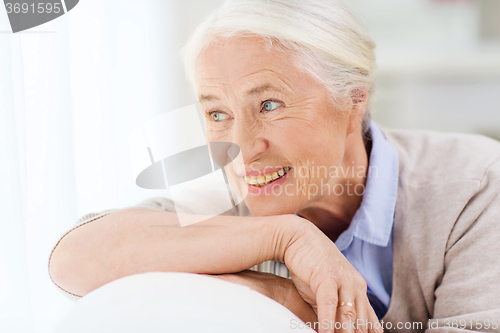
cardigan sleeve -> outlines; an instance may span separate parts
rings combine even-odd
[[[106,210],[99,212],[93,213],[89,213],[83,216],[77,220],[73,227],[72,227],[60,237],[58,241],[54,245],[50,254],[48,262],[49,276],[54,284],[55,284],[65,297],[70,300],[75,301],[81,298],[81,296],[75,295],[70,293],[63,289],[52,280],[52,276],[50,274],[50,262],[54,251],[64,237],[72,231],[86,224],[94,221],[113,212],[118,211],[118,209],[109,209],[111,210]]]
[[[476,218],[470,219],[466,222],[458,220],[450,236],[444,260],[444,274],[435,291],[435,300],[432,318],[428,323],[426,332],[466,332],[470,331],[489,332],[500,332],[500,160],[487,169],[481,183],[481,189],[469,202],[468,206],[474,207],[477,212]],[[466,215],[467,206],[461,214]]]

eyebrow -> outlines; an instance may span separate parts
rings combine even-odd
[[[259,86],[253,88],[247,91],[246,95],[254,95],[259,94],[265,91],[271,90],[275,90],[276,91],[281,92],[281,90],[272,85],[268,83],[266,83]]]
[[[249,89],[246,93],[246,95],[256,95],[269,90],[274,90],[279,92],[283,92],[281,90],[272,85],[268,83],[266,83],[259,86]],[[199,97],[199,101],[201,102],[206,101],[219,100],[218,96],[212,95],[205,95],[201,94]]]
[[[218,97],[217,97],[213,95],[203,95],[203,94],[199,96],[199,102],[207,101],[218,100],[219,100]]]

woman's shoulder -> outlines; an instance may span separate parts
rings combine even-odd
[[[428,241],[415,246],[425,253],[439,253],[442,249],[448,250],[466,234],[475,225],[476,230],[491,231],[490,237],[498,238],[498,228],[493,228],[497,223],[497,217],[500,211],[500,142],[484,136],[471,134],[447,133],[427,131],[393,130],[383,129],[388,141],[396,147],[399,159],[399,175],[397,213],[406,228],[411,228],[407,235],[422,235],[406,240],[417,242],[423,237]],[[475,223],[481,218],[481,223]]]
[[[425,130],[403,130],[382,128],[387,140],[397,148],[400,164],[400,172],[409,176],[412,183],[426,183],[430,182],[439,183],[453,182],[463,180],[483,180],[488,171],[492,171],[500,177],[500,142],[482,135],[457,133],[447,133]]]

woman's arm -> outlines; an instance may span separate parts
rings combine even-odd
[[[143,209],[128,209],[115,212],[76,228],[63,237],[53,252],[49,263],[51,277],[61,288],[77,295],[83,295],[113,280],[133,274],[155,271],[170,271],[212,274],[236,273],[268,260],[284,262],[290,270],[295,285],[300,296],[312,306],[321,324],[319,332],[333,332],[336,321],[348,325],[344,332],[355,332],[348,324],[358,319],[378,322],[366,296],[366,282],[339,251],[331,240],[309,221],[294,215],[283,215],[260,217],[219,216],[185,227],[180,227],[176,213]],[[337,310],[338,302],[354,302],[356,307],[343,306]]]
[[[115,212],[74,229],[61,240],[53,252],[50,261],[50,274],[55,283],[72,294],[83,295],[107,283],[122,277],[139,273],[155,271],[171,271],[216,274],[239,272],[263,261],[283,257],[283,246],[300,223],[300,219],[293,215],[286,215],[263,217],[216,216],[190,226],[180,227],[176,213],[141,209],[127,209]]]

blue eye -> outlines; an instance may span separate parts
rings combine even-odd
[[[218,122],[226,119],[227,118],[227,114],[220,112],[218,112],[214,111],[210,113],[211,118],[212,116],[213,121]]]
[[[272,111],[282,106],[282,104],[278,102],[274,101],[265,101],[263,104],[263,110],[268,111]]]

